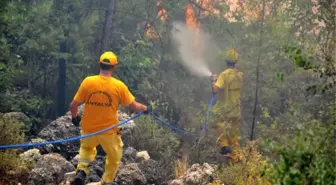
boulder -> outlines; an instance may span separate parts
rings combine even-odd
[[[215,175],[215,171],[217,170],[217,166],[213,165],[209,165],[208,163],[202,164],[204,165],[196,164],[192,165],[191,168],[188,169],[186,174],[183,176],[177,179],[173,180],[168,183],[168,185],[208,185],[213,180]]]
[[[64,175],[64,179],[62,183],[59,185],[71,185],[71,183],[74,179],[76,175],[76,171],[72,171],[72,172],[65,173]]]
[[[136,149],[135,149],[132,147],[128,147],[124,150],[123,154],[122,161],[124,164],[133,163],[135,162],[137,153]]]
[[[78,153],[74,158],[72,158],[70,162],[76,167],[78,165],[79,155]]]
[[[122,126],[122,138],[124,145],[124,146],[128,146],[129,141],[132,136],[133,136],[136,125],[133,120],[132,120]],[[130,116],[124,112],[118,111],[118,117],[119,121],[123,121],[130,118]]]
[[[71,116],[70,114],[66,114],[66,115],[59,118],[55,120],[41,130],[37,137],[39,137],[45,140],[50,141],[59,140],[78,136],[80,135],[80,131],[78,127],[74,126],[71,121]],[[79,145],[80,141],[74,141],[72,142],[66,142],[55,145],[52,149],[52,152],[60,153],[61,155],[67,159],[71,159],[73,157],[78,153]]]
[[[35,164],[41,159],[42,155],[41,155],[39,150],[37,149],[31,149],[27,151],[24,151],[26,152],[20,154],[20,158],[25,161],[29,162],[31,164]]]
[[[115,182],[119,185],[145,185],[147,180],[145,176],[140,169],[137,163],[131,163],[120,167],[116,177]]]
[[[158,162],[154,160],[150,159],[149,160],[145,160],[140,162],[138,165],[141,171],[144,175],[147,181],[146,184],[157,185],[161,184],[163,182],[164,178],[164,173]]]
[[[16,122],[22,122],[24,124],[24,128],[26,133],[30,132],[32,126],[32,122],[31,121],[24,113],[20,112],[10,112],[3,114],[3,118]]]
[[[59,140],[78,136],[80,135],[80,131],[79,127],[74,126],[71,121],[71,113],[67,112],[64,116],[58,118],[42,129],[38,135],[41,139],[49,141]],[[60,153],[64,157],[69,160],[78,154],[80,143],[79,141],[73,141],[71,142],[61,143],[48,148],[42,147],[40,149],[42,153],[48,150],[48,152],[53,152]],[[135,127],[135,122],[131,121],[124,125],[123,126],[123,135],[122,137],[127,139],[128,136],[132,135],[133,131]],[[130,117],[125,113],[118,111],[118,117],[120,121],[126,120]],[[84,106],[80,106],[79,111],[80,116],[83,111]]]
[[[29,179],[27,184],[30,185],[58,185],[63,179],[65,173],[70,172],[75,170],[74,166],[60,155],[55,153],[50,153],[52,154],[48,154],[41,156],[41,157],[37,162],[34,169],[29,173]]]
[[[149,160],[150,158],[150,157],[147,151],[140,151],[142,152],[138,152],[136,155],[136,161],[139,162],[143,161],[144,160]]]
[[[53,153],[51,152],[55,151],[54,146],[51,144],[47,144],[49,145],[40,146],[35,149],[38,149],[42,155],[44,154]],[[33,138],[35,139],[31,139],[30,142],[31,143],[39,143],[46,142],[46,140],[45,139],[37,138]]]

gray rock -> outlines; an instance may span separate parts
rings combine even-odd
[[[42,155],[41,155],[39,150],[37,149],[31,149],[27,151],[24,151],[26,152],[20,154],[20,158],[25,161],[29,162],[31,164],[36,164],[36,162],[37,162],[41,159]]]
[[[52,122],[40,131],[38,135],[39,138],[49,141],[58,140],[68,138],[75,137],[80,135],[80,129],[72,124],[71,119],[71,113],[67,112],[64,116],[60,117]],[[80,145],[80,141],[75,141],[71,142],[61,143],[53,146],[49,152],[55,152],[59,153],[67,159],[69,160],[78,154],[79,147]],[[123,138],[130,136],[133,132],[135,125],[133,121],[131,121],[123,126]],[[125,113],[118,111],[118,116],[120,121],[126,120],[130,117]],[[80,106],[79,110],[79,114],[82,115],[83,110],[85,106]],[[44,146],[41,150],[42,153],[47,150]]]
[[[191,168],[188,169],[186,174],[183,176],[177,179],[168,182],[168,185],[207,185],[209,184],[211,179],[213,179],[215,175],[215,171],[217,170],[217,166],[213,165],[210,165],[206,163],[202,165],[198,164],[196,164],[192,165]]]
[[[132,147],[128,147],[124,150],[122,159],[123,163],[127,164],[130,163],[134,163],[136,158],[137,151]]]
[[[59,118],[55,120],[48,125],[44,128],[41,131],[37,136],[45,140],[50,141],[59,140],[67,138],[75,137],[80,135],[80,131],[79,128],[74,126],[71,121],[71,116],[70,114],[66,114],[66,115]],[[56,145],[52,148],[52,152],[56,152],[61,154],[61,155],[67,159],[71,159],[73,157],[78,153],[79,147],[79,141],[72,141],[74,142],[69,142],[61,143]]]
[[[72,158],[70,162],[75,166],[77,166],[78,165],[79,155],[78,153],[73,159]]]
[[[147,151],[140,151],[142,152],[137,152],[136,157],[136,161],[139,162],[146,160],[149,160],[150,158],[150,157]]]
[[[70,172],[75,170],[74,166],[60,155],[55,153],[50,153],[52,154],[47,154],[42,156],[37,162],[34,169],[29,173],[29,176],[28,185],[58,185],[63,179],[65,173]]]
[[[42,146],[37,147],[37,148],[43,156],[43,154],[53,153],[51,152],[55,151],[54,146],[50,144]],[[38,138],[34,138],[36,139],[31,139],[30,143],[39,143],[46,142],[46,140],[44,139]]]
[[[70,185],[73,181],[76,175],[76,171],[72,171],[72,172],[65,173],[64,175],[64,179],[61,184],[58,185]]]
[[[9,112],[4,114],[3,113],[3,118],[16,122],[22,122],[24,125],[25,132],[30,132],[32,126],[32,122],[31,121],[24,113],[20,112]]]
[[[145,177],[147,181],[146,184],[153,184],[158,185],[162,183],[164,179],[162,167],[161,169],[158,162],[151,159],[148,160],[145,160],[138,164],[138,166]]]
[[[127,146],[127,142],[128,138],[132,136],[134,132],[134,130],[136,126],[136,125],[133,120],[130,120],[130,121],[123,125],[122,126],[122,135],[123,141],[125,145],[126,146]],[[130,118],[131,117],[127,114],[123,112],[119,111],[118,112],[118,118],[120,122],[126,120]]]
[[[146,179],[145,175],[142,172],[136,163],[129,163],[131,164],[127,164],[119,168],[115,181],[118,185],[145,185],[147,180]]]

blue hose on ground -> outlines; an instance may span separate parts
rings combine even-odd
[[[139,113],[138,113],[131,117],[117,124],[99,131],[89,134],[79,136],[70,138],[53,141],[50,141],[38,143],[28,143],[22,144],[4,145],[0,146],[0,149],[13,149],[22,148],[35,147],[42,146],[50,144],[57,144],[61,143],[70,142],[86,138],[103,133],[107,131],[118,127],[123,125],[132,120],[133,120],[143,114],[143,112]]]
[[[143,114],[145,114],[143,112],[139,113],[138,113],[131,117],[117,124],[99,131],[89,134],[79,136],[70,138],[53,141],[50,141],[38,143],[28,143],[22,144],[4,145],[0,146],[0,150],[3,149],[15,149],[22,148],[37,147],[52,144],[57,144],[61,143],[70,142],[86,138],[103,133],[107,131],[118,127],[123,125],[132,120],[133,120]],[[152,115],[155,120],[156,120],[163,125],[172,129],[173,131],[183,133],[187,135],[199,135],[196,133],[192,133],[184,130],[184,129],[176,127],[173,125],[161,119],[156,115],[152,112],[149,114]],[[214,101],[215,95],[212,95],[212,96],[209,103],[207,113],[206,112],[205,124],[202,125],[200,133],[202,133],[206,128],[210,116],[210,112]]]

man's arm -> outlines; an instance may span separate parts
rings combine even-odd
[[[80,104],[84,102],[86,94],[86,89],[85,91],[86,85],[86,79],[84,79],[79,88],[76,94],[73,99],[73,100],[70,104],[70,110],[72,118],[72,121],[75,126],[79,126],[81,119],[78,114],[78,108]]]
[[[213,93],[217,93],[222,90],[222,89],[214,84],[212,86],[212,91]]]
[[[135,112],[142,112],[147,111],[147,106],[143,105],[144,104],[138,103],[135,99],[135,98],[129,90],[127,86],[125,84],[121,83],[120,90],[120,104],[124,106],[124,107],[128,107]]]
[[[135,112],[143,112],[147,110],[147,106],[143,105],[144,104],[138,103],[138,102],[134,100],[129,106],[131,109],[132,110]]]
[[[73,100],[70,105],[70,110],[72,118],[76,118],[78,115],[78,108],[80,104],[80,103],[74,100]]]

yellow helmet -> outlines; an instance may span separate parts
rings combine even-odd
[[[229,49],[219,54],[218,57],[222,60],[227,60],[235,62],[239,61],[238,60],[239,56],[236,50],[237,49],[232,48],[230,49]]]
[[[107,51],[103,53],[100,57],[99,62],[107,65],[117,65],[118,63],[117,57],[114,53],[110,51]]]

